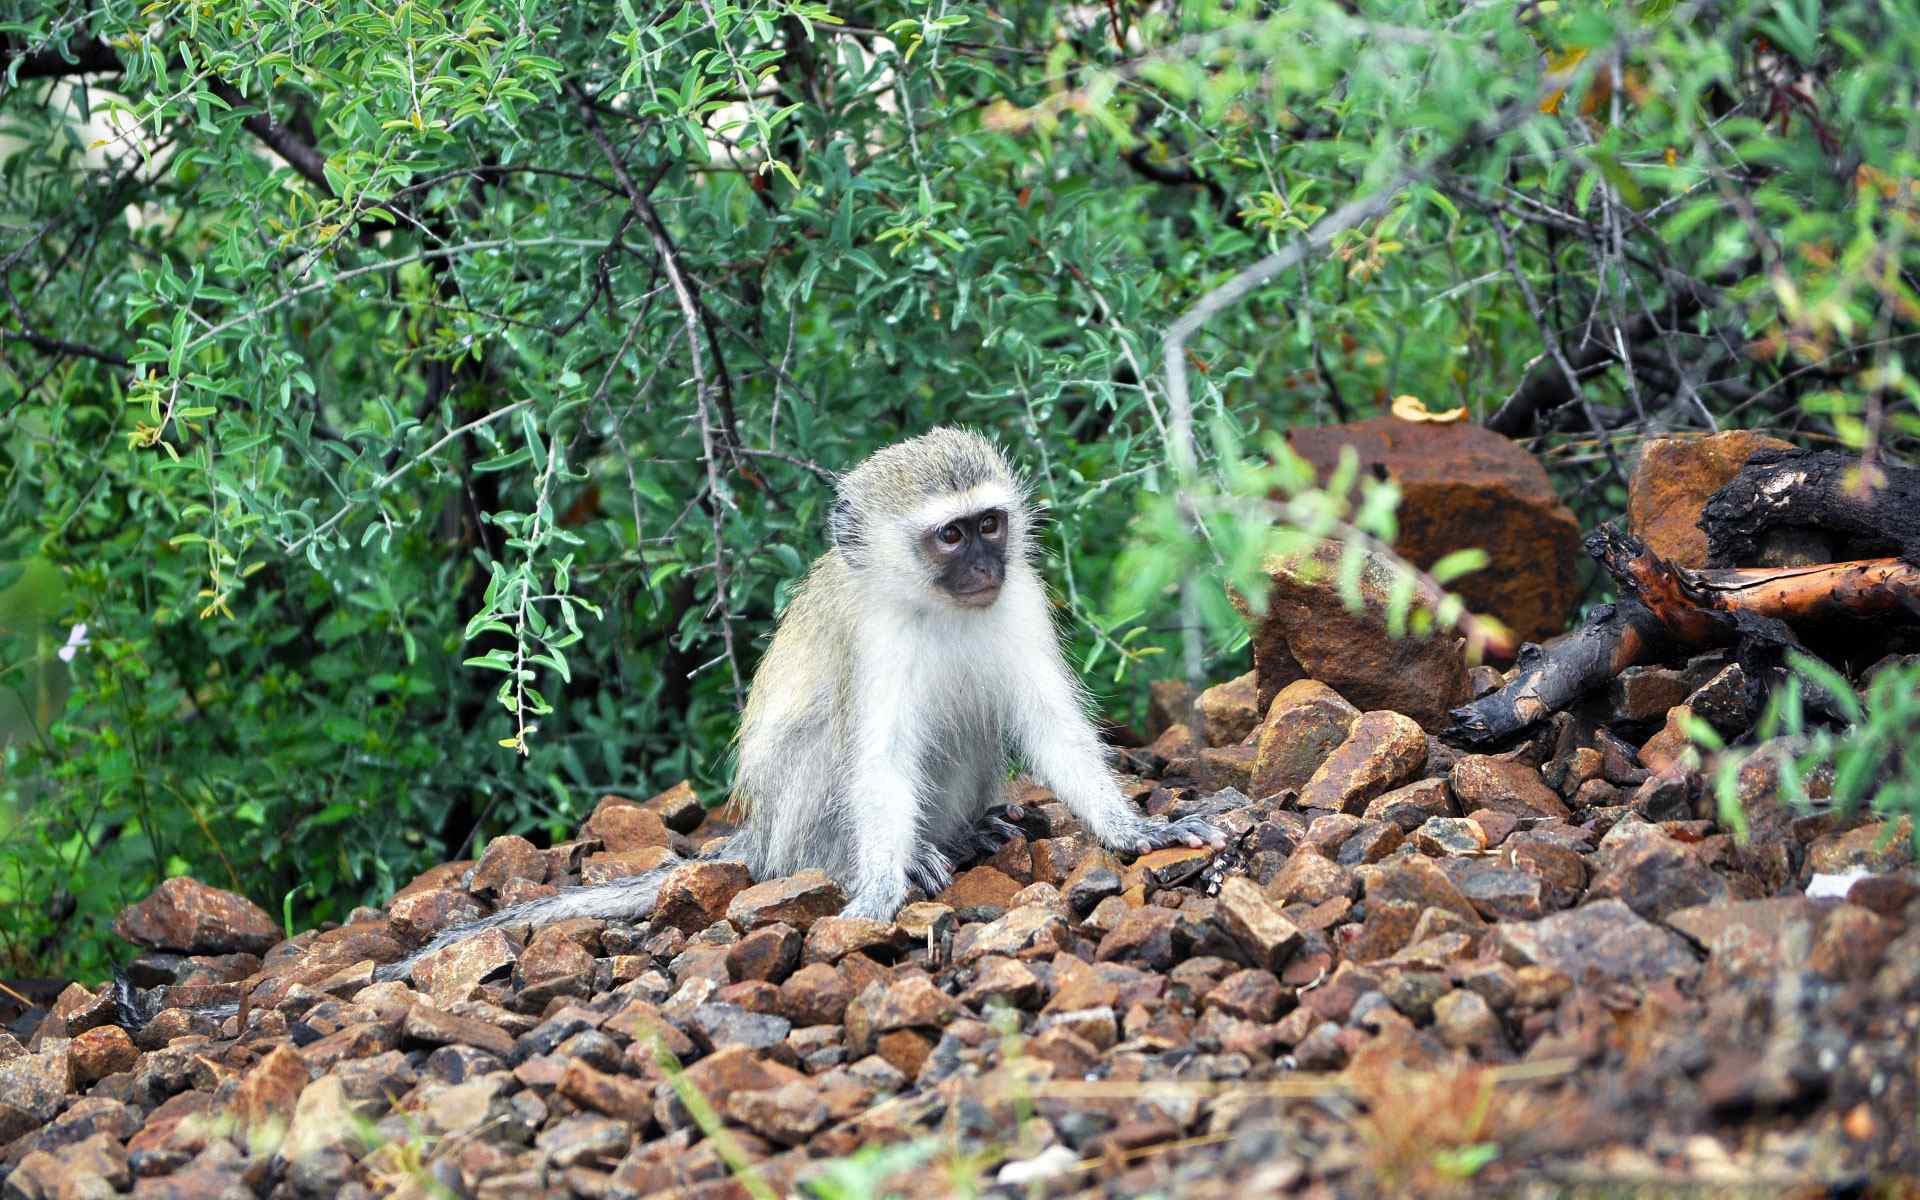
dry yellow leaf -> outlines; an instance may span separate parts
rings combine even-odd
[[[1452,423],[1460,421],[1466,417],[1467,409],[1463,406],[1442,412],[1430,411],[1421,399],[1408,393],[1394,397],[1391,403],[1391,413],[1396,418],[1412,422],[1441,423]]]

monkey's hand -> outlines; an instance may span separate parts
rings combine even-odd
[[[1224,848],[1227,842],[1226,836],[1201,817],[1189,816],[1170,821],[1163,818],[1143,817],[1129,829],[1121,833],[1110,848],[1117,851],[1144,854],[1157,849],[1183,846],[1193,848],[1208,847],[1216,850]]]

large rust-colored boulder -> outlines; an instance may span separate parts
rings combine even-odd
[[[1328,540],[1300,560],[1276,556],[1263,566],[1270,583],[1265,614],[1251,620],[1259,709],[1266,712],[1281,689],[1301,678],[1319,679],[1361,710],[1393,710],[1410,716],[1429,732],[1438,732],[1449,724],[1448,710],[1468,699],[1466,664],[1456,636],[1444,630],[1425,637],[1392,637],[1387,626],[1387,611],[1395,576],[1384,558],[1368,553],[1358,583],[1364,607],[1348,611],[1336,583],[1342,544]],[[1244,613],[1246,601],[1235,598]]]
[[[1627,515],[1629,530],[1658,555],[1673,565],[1695,569],[1707,566],[1707,540],[1697,524],[1707,499],[1735,477],[1755,451],[1792,448],[1788,442],[1750,430],[1732,430],[1704,437],[1672,435],[1645,440],[1629,488]]]
[[[1577,599],[1576,567],[1580,533],[1577,519],[1557,495],[1539,461],[1513,441],[1476,424],[1411,422],[1385,415],[1356,423],[1293,429],[1288,436],[1292,450],[1313,465],[1323,483],[1337,464],[1343,447],[1352,446],[1363,472],[1383,473],[1401,488],[1396,551],[1423,568],[1455,550],[1477,547],[1489,554],[1489,565],[1448,585],[1475,611],[1494,615],[1525,639],[1537,641],[1562,631]],[[1369,705],[1342,688],[1350,700]]]
[[[188,876],[179,876],[166,880],[142,901],[122,911],[115,920],[114,932],[125,940],[154,949],[177,951],[188,954],[216,954],[264,951],[282,939],[280,928],[265,911],[241,895],[206,885]]]

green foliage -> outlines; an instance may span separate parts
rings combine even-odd
[[[1293,424],[1369,414],[1400,393],[1493,420],[1508,396],[1582,514],[1609,515],[1622,496],[1615,443],[1649,425],[1772,424],[1890,454],[1913,439],[1916,99],[1920,15],[1874,2],[1512,6],[1380,0],[1250,5],[693,0],[689,3],[0,1],[0,565],[0,683],[10,690],[0,800],[0,945],[20,968],[97,976],[112,912],[178,870],[287,905],[296,924],[330,920],[499,831],[563,836],[603,790],[643,794],[686,777],[718,799],[740,691],[793,582],[822,545],[828,476],[884,442],[943,421],[981,425],[1013,447],[1049,511],[1050,568],[1076,652],[1116,712],[1137,711],[1143,673],[1229,668],[1245,640],[1221,590],[1271,551],[1274,434]],[[1315,249],[1209,317],[1185,348],[1192,412],[1168,388],[1160,340],[1179,317],[1253,263],[1310,243]],[[1277,504],[1310,527],[1389,532],[1384,489],[1343,511],[1298,479]],[[1563,381],[1547,338],[1580,366]]]
[[[1781,796],[1790,803],[1809,807],[1817,797],[1845,814],[1864,808],[1880,818],[1910,817],[1914,825],[1916,851],[1920,848],[1920,660],[1892,659],[1872,671],[1863,696],[1832,667],[1811,655],[1790,654],[1791,673],[1783,686],[1775,690],[1752,735],[1758,743],[1781,737],[1792,751],[1775,759]],[[1715,791],[1722,819],[1739,832],[1746,828],[1738,791],[1739,774],[1752,752],[1733,752],[1723,755],[1715,774]],[[1694,740],[1711,749],[1723,748],[1709,726],[1694,730]]]

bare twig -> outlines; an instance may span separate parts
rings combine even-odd
[[[592,105],[570,80],[563,87],[581,111],[585,126],[625,192],[632,207],[648,230],[682,311],[686,341],[693,372],[709,504],[715,578],[714,612],[718,615],[737,708],[744,705],[744,688],[729,602],[731,567],[725,541],[725,510],[732,506],[719,473],[717,440],[719,434],[709,400],[709,384],[701,350],[701,319],[699,305],[662,223],[601,128]],[[729,438],[729,445],[737,445],[737,440]]]

